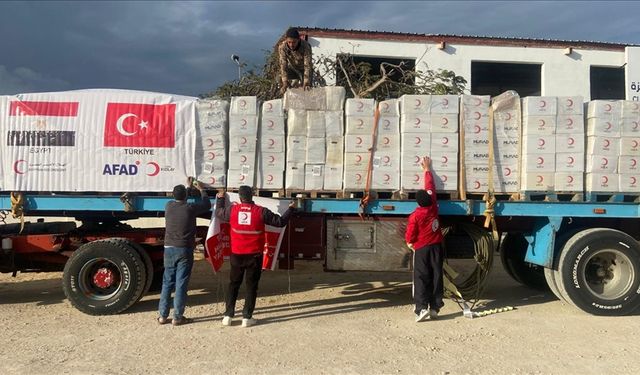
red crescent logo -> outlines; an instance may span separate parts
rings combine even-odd
[[[444,98],[442,100],[442,106],[448,106],[449,103],[448,99]]]
[[[243,163],[247,161],[247,159],[246,155],[241,155],[241,162]]]
[[[272,154],[269,158],[271,163],[275,162],[275,158]]]
[[[573,105],[574,103],[572,99],[568,98],[566,101],[566,106],[569,107],[573,107]]]
[[[573,183],[574,179],[573,177],[569,175],[567,178],[567,182],[569,183]]]
[[[269,174],[267,177],[267,182],[272,182],[274,179],[273,175]]]
[[[391,177],[389,174],[385,174],[384,181],[386,182],[390,181]]]
[[[417,174],[415,174],[414,177],[414,182],[418,182],[420,180],[420,176]]]
[[[358,111],[361,111],[364,106],[364,102],[358,101],[357,103],[358,109]]]
[[[542,183],[544,180],[543,176],[539,175],[537,177],[537,181],[538,183]]]
[[[442,123],[443,125],[447,125],[449,121],[447,121],[449,120],[445,117],[442,118]]]
[[[479,181],[475,181],[474,183],[474,187],[475,189],[479,189],[481,187],[481,183]]]
[[[388,111],[389,107],[389,104],[387,102],[383,102],[382,105],[383,107],[383,111],[386,111],[384,112]]]
[[[417,108],[421,106],[421,100],[417,98],[415,100],[415,108]]]
[[[448,137],[443,137],[441,142],[443,143],[441,144],[448,144],[449,140],[448,141]]]
[[[568,164],[573,165],[575,161],[575,159],[571,156],[569,156],[568,159]]]
[[[606,130],[607,130],[611,129],[612,125],[610,122],[606,122],[607,126],[606,125]]]
[[[239,101],[240,107],[245,107],[247,104],[246,100],[243,99]]]
[[[574,139],[570,137],[568,139],[568,145],[573,145],[575,143],[575,139]]]
[[[267,108],[267,112],[271,112],[273,108],[273,107],[272,103],[267,103],[265,104]]]
[[[602,166],[604,167],[608,165],[608,159],[606,158],[602,158]]]
[[[148,176],[155,176],[159,174],[160,170],[159,166],[157,163],[153,162],[148,162],[147,165],[153,167],[153,171],[147,173]]]
[[[240,213],[241,217],[241,221],[243,221],[243,222],[247,220],[248,218],[248,214],[246,213]]]
[[[359,181],[357,182],[361,181],[362,177],[362,175],[358,173],[356,173],[356,181]]]
[[[356,144],[358,145],[362,144],[363,141],[361,137],[356,137]]]
[[[243,118],[242,120],[241,127],[246,127],[247,125],[247,120]]]
[[[601,180],[602,184],[607,184],[608,182],[608,177],[606,176],[602,176]]]
[[[362,158],[362,156],[358,154],[357,156],[356,154],[356,162],[361,162]]]
[[[358,127],[362,127],[364,125],[364,121],[362,119],[358,119],[358,122],[356,126]]]
[[[512,116],[511,113],[508,112],[507,115],[506,120],[510,120]]]
[[[215,158],[215,152],[208,152],[208,159],[210,160],[214,160]]]
[[[631,159],[631,166],[634,167],[637,165],[637,160],[635,159]]]
[[[481,119],[482,116],[481,113],[477,112],[473,113],[475,114],[475,120],[477,120]]]
[[[273,139],[269,139],[269,146],[271,146],[275,145],[275,140]]]
[[[416,140],[415,145],[417,145],[421,143],[421,138],[419,137],[415,137]]]
[[[542,100],[540,102],[540,108],[542,108],[546,107],[546,101]]]
[[[539,121],[539,125],[540,127],[544,127],[545,125],[546,124],[544,119],[540,119]]]
[[[240,181],[243,182],[245,179],[245,175],[241,175],[240,177]]]
[[[415,163],[419,163],[420,162],[420,158],[421,157],[417,156],[415,158]]]
[[[383,160],[385,164],[389,163],[390,162],[390,158],[389,156],[385,156]]]
[[[275,123],[273,120],[267,120],[269,121],[268,126],[268,128],[272,129],[273,127],[274,129]]]
[[[13,169],[16,174],[25,174],[26,172],[26,170],[22,170],[20,167],[20,166],[22,163],[26,163],[26,160],[21,160],[23,159],[15,161],[15,162],[13,166]]]
[[[637,140],[633,140],[632,143],[632,148],[637,148],[639,144]]]
[[[631,176],[631,185],[635,185],[637,181],[637,179],[635,177]]]
[[[510,168],[506,167],[505,168],[505,176],[510,176],[512,172]]]
[[[215,177],[210,177],[210,184],[215,184],[216,182],[216,181]]]
[[[634,102],[633,105],[633,110],[637,110],[640,109],[640,108],[639,104]]]
[[[419,125],[421,122],[420,118],[416,118],[414,123],[416,124],[414,125]]]
[[[635,121],[631,122],[633,123],[632,129],[635,130],[637,130],[639,126],[639,122]]]
[[[449,179],[448,178],[446,175],[442,175],[444,176],[441,176],[441,180],[444,182],[445,182]]]
[[[208,146],[213,146],[214,142],[214,140],[209,138],[207,140]]]
[[[610,141],[608,139],[604,139],[603,144],[604,144],[604,148],[608,148],[610,145]]]
[[[245,137],[241,137],[241,144],[246,144],[247,142],[247,138]]]
[[[573,119],[571,118],[567,118],[566,122],[567,124],[567,126],[572,126],[573,124]]]
[[[442,163],[445,164],[448,162],[448,157],[445,155],[443,155],[441,159]]]
[[[388,137],[384,137],[384,141],[383,144],[386,145],[390,144],[390,139]]]
[[[481,127],[478,125],[477,125],[473,128],[475,129],[475,133],[477,134],[481,132]]]
[[[538,157],[537,160],[537,164],[539,165],[544,164],[544,158],[542,157]]]
[[[606,104],[605,107],[605,111],[608,112],[612,110],[612,106],[610,104]]]
[[[479,98],[475,98],[475,104],[476,106],[480,106],[482,104],[482,100]]]
[[[387,119],[384,120],[384,124],[383,126],[385,127],[389,127],[390,125],[390,121]]]
[[[541,138],[538,141],[538,145],[541,147],[545,145],[545,140]]]

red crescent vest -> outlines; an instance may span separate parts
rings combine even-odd
[[[230,221],[230,231],[231,251],[235,254],[249,254],[262,253],[265,245],[265,226],[262,215],[263,209],[262,207],[252,203],[234,203],[231,208]]]

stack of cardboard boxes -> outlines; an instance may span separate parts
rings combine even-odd
[[[227,177],[227,188],[236,189],[243,185],[255,186],[256,166],[256,160],[258,121],[258,107],[257,98],[253,96],[246,96],[242,97],[232,97],[230,106],[229,117],[229,161]]]
[[[207,188],[226,188],[226,151],[227,127],[229,104],[227,101],[215,100],[199,100],[196,105],[196,143],[195,152],[196,178],[200,181],[204,183]]]
[[[281,99],[277,99],[264,102],[262,106],[259,131],[260,137],[258,161],[257,187],[261,189],[266,189],[281,190],[284,186],[285,154],[285,118]]]

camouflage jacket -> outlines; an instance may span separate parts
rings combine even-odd
[[[291,50],[284,40],[279,47],[279,54],[280,76],[283,83],[287,81],[288,78],[293,78],[301,80],[303,82],[303,86],[311,85],[312,55],[312,50],[310,44],[301,39],[296,50]]]

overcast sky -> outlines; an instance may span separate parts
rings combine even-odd
[[[640,2],[505,1],[501,2],[477,1],[430,2],[370,1],[341,2],[321,1],[286,1],[134,2],[80,1],[14,2],[2,1],[0,7],[0,94],[8,94],[93,88],[115,88],[144,90],[195,96],[213,90],[224,82],[237,79],[238,69],[229,56],[236,54],[250,67],[262,64],[266,50],[270,50],[287,27],[293,26],[400,32],[601,41],[640,45]]]

